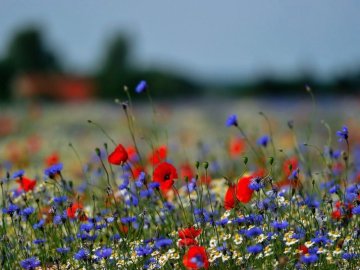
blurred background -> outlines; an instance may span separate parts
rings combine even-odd
[[[151,110],[146,104],[147,96],[135,94],[134,88],[141,79],[149,83],[149,90],[163,116],[162,122],[170,130],[168,135],[178,136],[181,142],[198,141],[190,136],[201,135],[204,130],[213,130],[216,135],[229,113],[239,113],[244,123],[250,123],[259,110],[269,112],[271,117],[286,126],[286,122],[290,116],[304,122],[313,116],[310,98],[305,89],[305,85],[310,85],[317,98],[319,119],[354,119],[359,112],[360,74],[360,2],[327,0],[317,1],[240,1],[184,0],[176,3],[166,0],[144,1],[82,1],[0,0],[0,124],[1,150],[8,149],[12,155],[17,146],[20,157],[23,148],[31,149],[41,143],[46,144],[50,150],[57,149],[78,137],[77,144],[93,149],[93,140],[101,141],[99,133],[90,130],[86,120],[91,119],[100,122],[117,139],[122,139],[119,126],[127,124],[122,117],[121,108],[114,106],[114,98],[126,99],[124,84],[128,87],[134,99],[138,99],[138,110],[146,113]],[[25,146],[19,146],[20,138]]]

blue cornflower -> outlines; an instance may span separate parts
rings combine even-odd
[[[319,257],[315,254],[309,254],[311,253],[303,255],[301,257],[301,262],[308,264],[311,264],[317,262],[318,258]]]
[[[226,122],[226,126],[229,127],[234,126],[238,126],[237,117],[234,113],[233,115],[230,115],[227,120]]]
[[[61,163],[57,163],[59,164],[55,164],[51,166],[44,170],[44,174],[51,178],[52,177],[57,174],[60,173],[63,168],[63,164]]]
[[[33,207],[26,207],[28,208],[24,208],[21,212],[20,214],[24,217],[26,218],[30,216],[35,210]]]
[[[140,256],[146,256],[152,253],[153,251],[153,249],[148,245],[144,246],[137,246],[135,249],[137,255]]]
[[[222,219],[218,221],[217,221],[214,223],[218,226],[220,226],[224,227],[229,221],[229,219],[227,218],[223,218],[225,219]]]
[[[122,184],[120,185],[119,186],[119,190],[123,190],[128,188],[129,182],[129,178],[127,177],[123,177],[123,179],[124,179]]]
[[[55,215],[53,219],[53,223],[56,225],[62,224],[66,221],[67,217],[66,213],[61,214],[63,215]]]
[[[148,85],[146,81],[145,80],[141,80],[137,85],[135,89],[136,94],[137,93],[141,93],[147,90],[148,89]]]
[[[85,260],[89,255],[90,254],[88,250],[84,248],[80,249],[76,254],[75,252],[74,258],[77,260]]]
[[[339,138],[339,141],[343,141],[343,140],[347,141],[348,139],[348,128],[345,126],[343,126],[342,130],[337,131],[336,134]]]
[[[40,262],[36,257],[32,257],[27,259],[26,259],[20,262],[20,266],[24,269],[28,270],[32,270],[39,266],[40,266]]]
[[[244,232],[245,236],[247,236],[249,238],[255,237],[263,233],[263,230],[259,227],[253,227],[249,229]]]
[[[333,194],[339,191],[340,190],[340,186],[337,184],[333,186],[329,189],[329,193]]]
[[[295,169],[291,172],[291,173],[288,178],[290,180],[297,180],[299,177],[299,169],[297,168]]]
[[[24,170],[19,170],[15,172],[14,172],[11,178],[13,179],[18,178],[23,176],[25,172]]]
[[[147,188],[149,189],[141,190],[140,193],[140,197],[143,198],[150,198],[154,193],[153,189],[151,188]]]
[[[281,230],[287,228],[289,224],[287,221],[277,222],[279,221],[275,221],[271,223],[272,227],[278,230]]]
[[[145,172],[141,172],[136,181],[135,180],[135,185],[139,188],[141,188],[143,186],[146,179],[146,175]]]
[[[67,201],[67,196],[63,195],[65,196],[54,197],[54,202],[57,204],[61,204]]]
[[[173,211],[175,208],[175,206],[171,203],[166,201],[166,202],[163,203],[165,209],[169,211]]]
[[[122,219],[121,217],[121,222],[124,224],[129,224],[137,221],[137,218],[135,217],[123,217]]]
[[[111,248],[103,247],[101,248],[96,250],[95,253],[96,256],[101,259],[102,258],[106,259],[111,256],[112,252],[112,249]]]
[[[350,192],[346,192],[345,194],[345,198],[346,202],[352,202],[357,199],[358,195],[357,193]]]
[[[110,238],[111,241],[119,241],[121,238],[120,234],[116,233],[117,234],[112,235]]]
[[[44,243],[47,241],[44,239],[35,239],[33,242],[34,244],[39,245]]]
[[[342,255],[342,259],[349,260],[355,259],[359,257],[359,254],[351,253],[343,253]]]
[[[158,250],[159,249],[172,245],[173,241],[170,239],[166,238],[162,238],[157,240],[156,239],[155,246]]]
[[[86,231],[88,233],[94,228],[94,224],[90,222],[86,222],[88,223],[82,223],[80,226],[80,231]]]
[[[263,184],[261,182],[261,178],[257,177],[253,179],[252,179],[248,187],[252,190],[257,191],[259,191],[263,186]]]
[[[265,135],[261,137],[257,140],[257,144],[261,146],[266,147],[270,141],[270,137],[267,135]]]
[[[61,254],[64,254],[69,252],[70,250],[70,248],[68,247],[59,247],[61,248],[56,248],[56,251]]]
[[[2,211],[4,214],[7,214],[11,215],[20,210],[18,206],[14,204],[10,203],[12,204],[9,204],[8,208],[3,208]]]
[[[150,182],[148,186],[150,187],[148,188],[155,189],[160,187],[160,184],[157,182],[151,182],[151,184]]]
[[[187,184],[187,191],[190,193],[194,191],[195,189],[196,191],[196,179],[194,178],[192,178],[191,181],[190,180]]]
[[[39,222],[34,224],[33,227],[35,229],[39,229],[43,228],[44,223],[45,225],[45,220],[43,219],[42,218]]]
[[[250,246],[249,245],[246,249],[248,250],[246,251],[253,254],[257,254],[260,253],[263,249],[262,245],[258,244]]]
[[[357,206],[352,209],[352,214],[356,215],[360,215],[360,205]]]
[[[246,217],[246,221],[251,224],[255,224],[260,225],[263,221],[263,216],[259,214],[260,215],[256,214],[251,214],[247,216]]]
[[[312,196],[307,196],[304,201],[305,204],[310,208],[315,209],[313,208],[318,208],[320,206],[320,202],[315,198]]]
[[[319,244],[319,243],[324,245],[330,242],[331,242],[326,236],[322,236],[320,235],[316,237],[311,239],[312,242]]]

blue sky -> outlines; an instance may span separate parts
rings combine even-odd
[[[234,0],[224,1],[184,0],[180,1],[158,0],[146,1],[124,0],[120,1],[68,0],[55,1],[35,0],[0,0],[0,55],[4,54],[10,38],[16,30],[30,24],[40,25],[46,35],[48,42],[59,51],[66,66],[78,71],[86,71],[93,70],[101,59],[104,46],[116,31],[124,31],[133,39],[133,53],[134,61],[138,66],[146,68],[155,66],[177,70],[183,73],[206,79],[227,79],[250,78],[270,71],[282,75],[291,75],[309,69],[317,75],[328,77],[338,73],[345,69],[360,68],[360,1],[309,0],[295,1],[264,1],[252,0],[246,1]]]

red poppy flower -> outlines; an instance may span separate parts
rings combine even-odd
[[[209,263],[207,254],[205,248],[201,246],[191,246],[183,258],[183,262],[184,266],[188,269],[199,269],[203,268],[208,269],[209,267]]]
[[[341,214],[341,210],[339,209],[337,209],[333,211],[331,215],[332,218],[336,220],[340,220],[342,216]]]
[[[194,176],[193,170],[191,166],[189,165],[191,164],[186,163],[184,164],[180,167],[180,175],[181,179],[183,179],[188,178],[186,179],[191,180]]]
[[[179,230],[178,233],[179,238],[183,239],[187,238],[194,239],[201,234],[202,230],[203,229],[197,229],[192,226],[187,228]]]
[[[304,255],[304,254],[308,254],[309,250],[305,245],[300,245],[298,249],[300,252],[300,253]]]
[[[176,169],[172,164],[165,162],[158,164],[153,173],[153,181],[159,183],[160,185],[160,189],[165,192],[169,190],[172,186],[175,178],[176,180],[178,176],[177,173]]]
[[[225,195],[224,204],[224,206],[226,210],[230,210],[230,209],[234,208],[235,204],[236,192],[236,186],[233,184],[229,186],[227,191]]]
[[[141,172],[145,172],[144,168],[139,164],[135,164],[132,168],[132,172],[134,176],[135,179],[138,178]]]
[[[119,144],[115,149],[108,157],[109,164],[110,163],[116,165],[121,165],[126,162],[128,158],[128,154],[126,150],[123,145]]]
[[[183,238],[185,239],[180,239],[178,243],[179,247],[183,247],[188,246],[186,247],[193,246],[197,246],[198,244],[198,243],[195,239],[189,238]]]
[[[249,175],[251,176],[244,176],[240,178],[237,184],[236,191],[236,197],[240,202],[247,203],[251,200],[253,192],[254,192],[253,190],[249,188],[249,184],[250,184],[252,179],[254,178],[253,175]]]
[[[167,156],[167,147],[164,145],[157,148],[149,155],[148,160],[152,165],[156,165],[165,160]]]
[[[229,145],[229,153],[232,158],[234,158],[242,154],[245,150],[245,145],[246,147],[245,141],[241,138],[237,137],[235,138],[231,138]]]
[[[88,219],[83,211],[83,207],[81,203],[76,202],[71,205],[71,206],[66,209],[67,216],[71,219],[75,219],[75,218],[79,217],[79,220],[84,221]]]
[[[290,176],[290,175],[294,169],[298,168],[298,160],[295,156],[284,161],[283,166],[283,171],[286,177]]]
[[[139,161],[138,160],[138,155],[135,147],[134,146],[130,146],[126,148],[126,151],[128,155],[129,160],[133,162]]]
[[[45,161],[46,167],[50,167],[51,166],[59,163],[60,161],[60,159],[58,153],[54,152],[54,153],[45,158]]]
[[[23,190],[23,191],[27,192],[34,189],[34,188],[36,184],[36,180],[32,180],[23,176],[19,179],[15,181],[19,184],[19,190]]]

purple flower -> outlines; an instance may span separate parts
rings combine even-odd
[[[51,178],[55,175],[59,173],[60,173],[63,168],[63,164],[61,163],[57,163],[59,164],[55,164],[51,166],[44,170],[44,174]]]
[[[82,223],[80,226],[80,231],[86,231],[88,233],[94,228],[94,224],[90,222],[86,222],[88,223]]]
[[[277,222],[279,221],[275,221],[271,223],[272,227],[278,230],[281,230],[287,228],[289,224],[287,221]]]
[[[173,241],[171,239],[165,238],[160,238],[162,239],[158,239],[155,243],[155,246],[158,250],[159,249],[172,245]]]
[[[237,117],[234,113],[233,115],[230,115],[227,120],[226,122],[226,126],[229,127],[234,126],[238,126]]]
[[[59,247],[61,248],[56,248],[56,251],[61,254],[64,254],[69,252],[70,250],[70,248],[68,247]]]
[[[360,205],[357,206],[352,209],[352,214],[356,215],[360,215]]]
[[[28,270],[32,270],[39,266],[40,266],[40,262],[36,257],[32,257],[27,259],[26,259],[20,262],[20,266],[24,269]]]
[[[135,248],[136,254],[139,256],[145,256],[151,254],[153,251],[153,249],[148,245],[144,246],[139,246]]]
[[[3,208],[2,211],[4,214],[8,214],[10,215],[15,214],[13,213],[19,211],[19,207],[16,205],[11,203],[8,207],[9,208]]]
[[[141,93],[147,90],[148,89],[148,85],[146,81],[145,80],[141,80],[137,85],[135,89],[136,94],[137,93]]]
[[[262,146],[265,147],[267,146],[270,140],[270,137],[267,135],[265,135],[261,137],[257,140],[257,144]]]
[[[306,254],[302,256],[301,255],[301,260],[303,263],[310,264],[314,263],[318,260],[318,256],[315,254]]]
[[[249,245],[246,249],[248,250],[246,251],[253,254],[257,254],[260,253],[263,249],[262,245],[258,244],[250,246]]]
[[[348,128],[345,126],[343,126],[342,130],[337,131],[336,134],[339,138],[339,141],[343,141],[343,140],[347,141],[348,139]]]
[[[263,233],[263,230],[259,227],[253,227],[249,229],[244,232],[245,235],[249,238],[255,237]]]
[[[112,253],[112,249],[111,248],[103,247],[101,248],[96,250],[95,253],[96,256],[101,259],[102,258],[106,259],[106,258],[110,257]]]
[[[83,248],[81,249],[76,253],[75,252],[74,258],[77,260],[85,260],[89,255],[89,251],[87,249]]]
[[[15,172],[14,172],[11,178],[13,179],[18,178],[23,176],[25,172],[24,170],[19,170]]]

